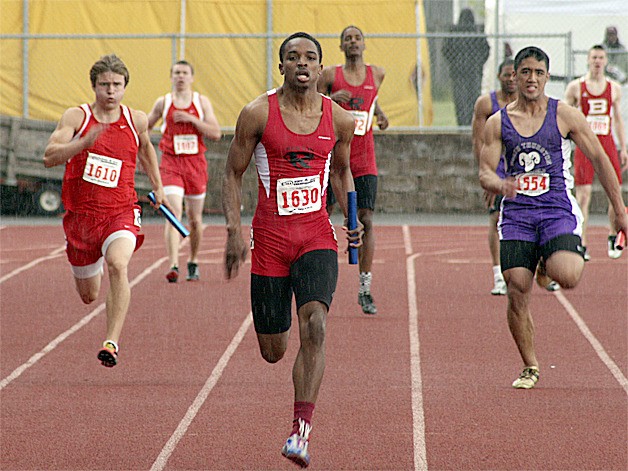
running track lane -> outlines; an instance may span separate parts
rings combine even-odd
[[[490,266],[484,228],[378,227],[374,291],[381,313],[372,319],[361,314],[356,303],[356,271],[341,259],[340,283],[328,322],[327,369],[314,418],[311,469],[626,469],[626,393],[599,355],[600,347],[616,365],[621,377],[626,375],[626,291],[627,259],[609,261],[600,250],[587,265],[581,286],[564,295],[598,344],[598,354],[558,296],[536,289],[532,308],[536,320],[542,375],[537,390],[516,392],[509,385],[521,367],[505,323],[505,298],[490,297]],[[168,285],[163,278],[165,266],[160,226],[146,226],[147,243],[132,261],[130,278],[143,277],[133,289],[132,305],[122,338],[121,365],[109,371],[99,366],[94,356],[104,330],[103,313],[69,336],[1,390],[3,469],[296,469],[278,455],[291,421],[291,369],[299,336],[294,332],[286,358],[274,366],[261,361],[252,329],[245,326],[248,316],[248,265],[236,280],[226,283],[222,276],[223,227],[207,227],[201,282]],[[4,378],[104,302],[104,296],[91,306],[82,305],[74,291],[64,253],[55,255],[63,238],[59,227],[6,228],[0,232],[2,259],[0,278],[41,257],[41,261],[1,282],[0,370]],[[205,389],[207,395],[164,463],[158,461]],[[602,248],[604,236],[601,228],[591,234]],[[415,288],[415,307],[407,296]]]

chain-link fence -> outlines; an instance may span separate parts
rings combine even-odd
[[[304,29],[315,35],[324,47],[323,65],[344,63],[339,46],[339,34],[343,26],[356,23],[363,28],[366,38],[365,61],[386,68],[386,78],[379,93],[380,104],[388,116],[392,130],[468,130],[474,101],[479,95],[497,87],[497,69],[502,60],[528,45],[540,46],[550,57],[551,80],[546,90],[550,96],[562,98],[567,81],[586,72],[586,52],[591,45],[602,42],[605,27],[616,22],[621,36],[626,13],[621,10],[622,0],[598,0],[595,7],[580,0],[547,0],[541,4],[527,0],[400,0],[394,3],[373,1],[307,2],[313,19],[303,28],[291,13],[293,8],[306,9],[302,1],[252,1],[240,6],[237,2],[187,1],[189,30],[194,18],[201,18],[194,30],[214,31],[221,28],[230,33],[177,32],[176,9],[172,10],[166,22],[160,9],[179,1],[149,2],[130,2],[125,8],[136,8],[136,13],[122,16],[100,28],[103,18],[90,16],[90,21],[61,14],[58,10],[80,4],[87,10],[101,8],[105,2],[51,1],[29,2],[35,7],[46,3],[55,8],[44,12],[77,25],[47,24],[43,17],[36,27],[20,27],[16,12],[13,29],[7,27],[10,10],[4,6],[0,32],[0,114],[56,121],[66,107],[94,99],[88,78],[89,67],[102,55],[114,52],[124,60],[132,74],[125,101],[131,107],[148,111],[156,98],[170,90],[169,67],[174,61],[184,57],[195,66],[195,89],[210,97],[220,123],[225,130],[232,129],[242,107],[265,90],[281,84],[277,51],[282,40],[294,30]],[[167,31],[159,34],[71,34],[33,33],[37,30]],[[471,26],[463,28],[460,17],[466,8],[474,14]],[[275,5],[275,12],[263,8],[247,11],[257,4]],[[234,16],[227,19],[215,12],[220,8]],[[615,56],[626,58],[628,53],[620,51]],[[279,22],[280,12],[287,18]],[[256,33],[237,32],[260,30]]]
[[[10,74],[11,82],[2,84],[10,89],[14,100],[12,110],[5,99],[1,104],[1,113],[46,120],[56,120],[66,107],[94,99],[88,77],[89,69],[98,57],[113,51],[124,60],[130,71],[131,77],[125,99],[128,106],[148,111],[156,98],[170,89],[168,66],[177,60],[178,42],[185,39],[188,60],[195,66],[195,88],[210,97],[222,126],[226,129],[233,127],[239,111],[243,106],[265,90],[280,85],[282,78],[277,71],[278,51],[281,40],[288,34],[258,35],[197,35],[25,35],[18,37],[1,37],[7,50],[11,41],[15,43],[15,49],[21,50],[19,43],[28,42],[29,53],[21,74],[20,62],[14,63],[15,73]],[[379,57],[373,62],[386,68],[386,79],[380,91],[380,104],[389,117],[393,129],[419,129],[423,127],[446,129],[470,126],[474,100],[484,91],[496,86],[496,66],[489,58],[490,44],[499,44],[498,56],[503,55],[503,45],[516,36],[428,33],[423,35],[384,33],[367,36],[367,57]],[[548,35],[524,38],[532,44],[541,41],[551,47],[552,60],[559,56],[561,65],[568,64],[569,40],[568,35]],[[338,52],[338,35],[322,34],[317,36],[322,44],[325,63],[342,63],[343,59]],[[415,44],[422,39],[429,42],[429,61],[418,61]],[[562,81],[569,77],[568,68],[552,71]],[[395,60],[399,50],[413,51],[403,60]],[[429,107],[419,107],[425,96],[429,94]],[[425,112],[431,114],[429,123],[421,127]],[[416,75],[416,63],[421,63],[421,78]],[[226,54],[232,60],[224,60]]]

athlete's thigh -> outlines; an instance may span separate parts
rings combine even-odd
[[[519,240],[500,240],[500,263],[503,273],[510,269],[519,267],[528,269],[530,272],[534,273],[539,260],[540,254],[537,246],[534,242]]]
[[[164,188],[165,193],[168,203],[168,205],[174,214],[180,219],[182,214],[183,208],[183,188],[175,185],[168,186],[168,190],[166,193],[166,188]]]
[[[186,196],[205,196],[207,189],[208,178],[207,169],[207,162],[204,155],[199,155],[195,156],[187,157],[183,159],[183,171],[184,187]]]
[[[256,333],[268,335],[282,333],[288,331],[291,325],[292,297],[292,290],[290,277],[278,277],[264,276],[251,273],[250,293],[253,318]]]
[[[136,237],[131,233],[127,231],[118,231],[110,236],[103,247],[105,260],[108,265],[115,265],[119,267],[127,267],[134,252],[136,244]]]
[[[579,148],[576,148],[574,155],[574,180],[576,186],[583,185],[589,185],[593,183],[594,175],[595,174],[593,166],[591,162],[584,154]]]
[[[357,194],[357,208],[374,210],[377,197],[378,177],[375,175],[364,175],[354,179],[354,184]]]
[[[295,295],[297,309],[309,302],[316,301],[323,303],[329,309],[336,289],[338,276],[338,256],[336,251],[332,250],[313,250],[304,254],[291,266],[290,273],[291,284]]]

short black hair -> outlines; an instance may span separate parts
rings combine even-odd
[[[189,66],[191,71],[191,74],[194,75],[194,69],[191,63],[185,60],[179,60],[173,64],[170,70],[171,75],[175,65],[182,65]]]
[[[510,65],[514,65],[514,60],[510,58],[506,58],[498,67],[498,74],[499,76],[502,72],[503,68]]]
[[[347,30],[351,28],[357,29],[364,38],[364,34],[363,32],[360,28],[354,25],[349,25],[343,29],[340,35],[340,42],[342,43],[344,39],[344,35]]]
[[[604,45],[598,44],[594,45],[589,49],[589,52],[593,50],[601,50],[606,52],[607,48]]]
[[[531,57],[537,60],[545,63],[548,71],[549,71],[549,57],[544,51],[537,47],[533,46],[529,46],[519,51],[516,56],[514,62],[515,70],[519,70],[518,69],[522,61],[526,59]]]
[[[279,50],[279,57],[280,63],[283,63],[283,57],[287,43],[292,40],[298,38],[304,38],[313,42],[317,49],[319,57],[319,62],[322,62],[322,48],[318,40],[317,40],[311,35],[305,32],[296,32],[287,37],[282,43]]]

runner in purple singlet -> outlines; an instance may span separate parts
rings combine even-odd
[[[545,93],[545,86],[549,78],[549,59],[545,52],[535,47],[527,47],[520,51],[515,58],[515,73],[518,91],[518,99],[487,119],[484,142],[480,157],[480,181],[483,189],[503,196],[499,226],[501,265],[508,288],[508,324],[524,364],[523,372],[513,383],[513,387],[527,389],[534,387],[539,377],[539,363],[536,356],[534,341],[534,326],[529,307],[535,269],[539,263],[548,276],[567,289],[576,287],[581,277],[584,266],[582,240],[582,213],[572,193],[573,179],[571,172],[571,138],[590,160],[613,208],[617,228],[625,233],[628,229],[628,217],[614,170],[601,145],[581,112],[565,103],[549,98]],[[504,146],[505,178],[498,177],[496,171]]]

